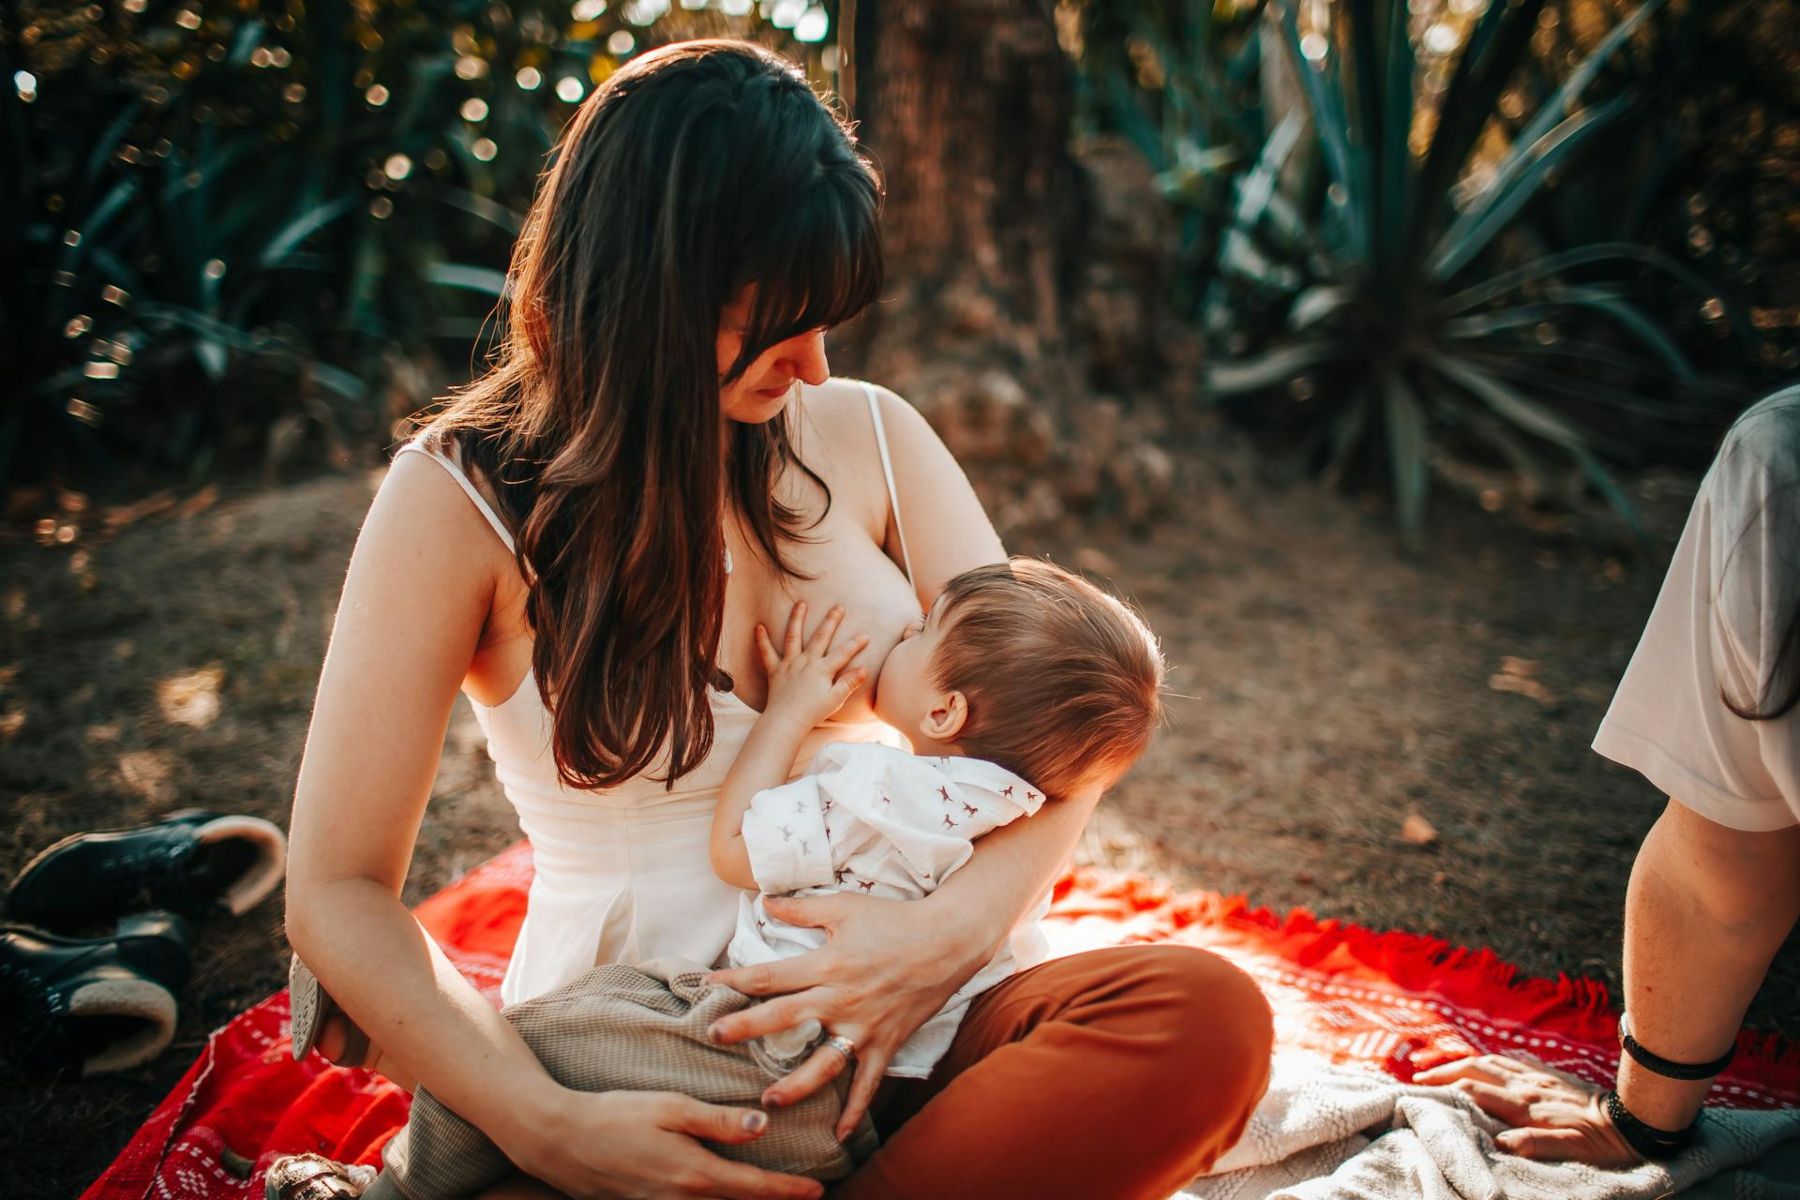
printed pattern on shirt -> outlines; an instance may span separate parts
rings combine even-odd
[[[770,962],[817,948],[827,939],[824,930],[788,925],[766,911],[762,895],[817,894],[841,891],[907,901],[928,895],[970,858],[974,839],[1039,809],[1044,799],[1021,778],[994,763],[970,758],[919,757],[892,747],[844,743],[825,746],[814,759],[808,775],[755,795],[743,822],[743,841],[761,894],[743,898],[736,933],[726,955],[733,966]],[[969,999],[1017,970],[1020,957],[1039,960],[1041,939],[1034,925],[1048,901],[1048,896],[1021,927],[1031,926],[1018,954],[1007,945],[902,1047],[888,1073],[922,1078],[947,1047]],[[762,1040],[774,1058],[799,1060],[818,1036],[818,1029],[802,1027]]]

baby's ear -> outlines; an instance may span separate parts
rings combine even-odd
[[[969,713],[966,697],[961,691],[951,691],[936,698],[920,723],[920,731],[929,739],[941,742],[954,742],[964,729]]]

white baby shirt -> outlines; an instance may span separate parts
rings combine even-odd
[[[1752,407],[1735,424],[1704,480],[1649,621],[1592,746],[1602,755],[1638,770],[1663,791],[1711,821],[1744,831],[1769,831],[1800,823],[1800,707],[1772,720],[1747,720],[1732,712],[1724,697],[1749,710],[1762,708],[1772,678],[1777,699],[1793,678],[1778,670],[1782,635],[1800,597],[1800,428],[1800,388],[1791,388]]]
[[[813,895],[844,891],[890,899],[918,899],[931,892],[971,857],[973,839],[1038,810],[1045,797],[1025,780],[992,762],[964,757],[921,757],[886,745],[837,743],[821,748],[805,776],[755,794],[741,828],[751,870],[763,894]],[[888,1069],[888,1075],[924,1079],[950,1044],[970,1000],[1019,969],[1043,962],[1048,948],[1038,922],[1050,905],[1047,892],[1000,950],[900,1047]],[[784,924],[766,911],[761,894],[746,893],[740,902],[737,928],[726,952],[731,966],[753,965],[791,957],[826,943],[826,930]],[[817,1021],[761,1038],[763,1052],[776,1063],[794,1063],[819,1036]]]

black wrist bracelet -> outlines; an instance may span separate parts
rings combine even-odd
[[[1632,1037],[1627,1026],[1625,1013],[1621,1012],[1618,1030],[1621,1046],[1639,1065],[1651,1072],[1667,1078],[1684,1081],[1697,1081],[1709,1079],[1723,1072],[1735,1058],[1735,1045],[1722,1056],[1710,1062],[1697,1064],[1681,1063],[1661,1057],[1643,1046]]]
[[[1682,1130],[1670,1132],[1648,1125],[1633,1115],[1625,1106],[1615,1090],[1610,1090],[1603,1096],[1603,1105],[1607,1114],[1620,1134],[1635,1151],[1647,1159],[1663,1160],[1673,1157],[1692,1140],[1698,1124],[1698,1119]]]

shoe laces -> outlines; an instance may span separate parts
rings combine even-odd
[[[100,872],[110,878],[111,889],[121,900],[145,895],[159,906],[180,910],[194,907],[197,902],[193,893],[191,875],[185,868],[196,844],[192,842],[171,841],[146,845],[103,859]]]

